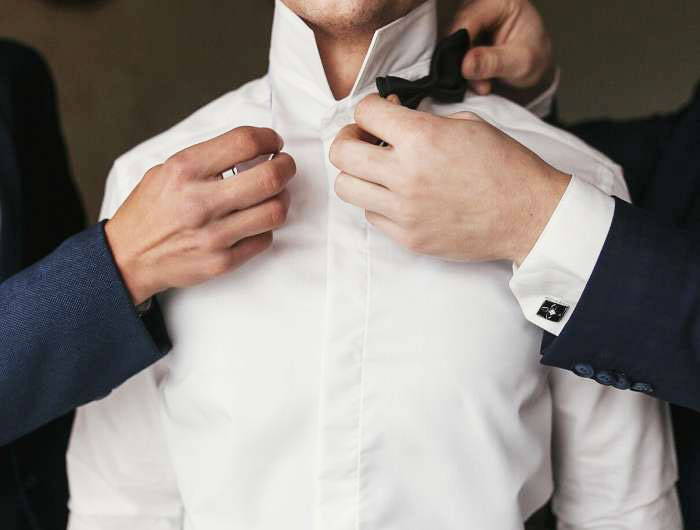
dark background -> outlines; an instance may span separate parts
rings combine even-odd
[[[74,170],[92,220],[96,219],[106,175],[114,158],[136,144],[170,126],[215,97],[265,73],[272,7],[272,0],[107,0],[90,7],[60,7],[46,0],[0,0],[0,36],[18,39],[39,49],[48,59],[57,77],[64,128]],[[686,101],[696,80],[700,79],[700,0],[535,0],[553,35],[563,74],[560,101],[562,116],[568,120],[599,116],[626,117],[674,109]],[[441,8],[447,12],[454,0],[443,0]]]

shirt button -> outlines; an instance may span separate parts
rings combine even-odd
[[[623,390],[628,390],[631,386],[631,382],[627,376],[623,373],[615,373],[616,377],[614,383],[613,381],[613,386],[618,389]]]
[[[581,377],[587,378],[591,378],[594,376],[595,372],[593,368],[590,364],[583,363],[579,363],[575,365],[573,370],[575,374]]]
[[[647,383],[639,382],[631,385],[631,390],[636,392],[640,392],[646,394],[652,394],[654,391],[653,387],[649,384]]]
[[[613,384],[615,380],[614,375],[609,371],[604,370],[599,372],[595,376],[595,380],[600,384],[608,386]]]

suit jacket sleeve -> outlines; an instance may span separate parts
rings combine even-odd
[[[577,366],[592,367],[591,375],[603,371],[618,375],[623,374],[636,388],[676,404],[700,410],[700,254],[697,240],[691,234],[661,222],[643,210],[617,200],[611,229],[597,264],[573,315],[559,336],[547,335],[543,343],[543,362],[548,365],[575,370]]]
[[[657,170],[659,161],[673,139],[672,133],[682,113],[674,115],[627,122],[596,122],[573,127],[575,133],[604,152],[623,166],[633,200],[641,206],[633,206],[617,200],[611,228],[596,265],[574,313],[558,337],[547,334],[543,343],[543,364],[573,370],[587,377],[609,376],[623,388],[632,388],[680,405],[700,410],[700,255],[697,236],[643,208],[659,200],[653,196],[661,178],[671,187],[678,176]]]
[[[131,376],[148,366],[168,351],[170,344],[160,312],[157,306],[140,318],[123,283],[104,235],[103,224],[99,224],[69,239],[49,256],[0,284],[0,400],[3,404],[0,416],[0,444],[7,442],[80,405],[104,396]]]

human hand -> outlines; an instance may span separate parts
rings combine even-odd
[[[170,288],[192,286],[236,268],[269,247],[272,241],[272,231],[285,222],[290,200],[286,187],[295,172],[295,163],[290,155],[278,152],[283,148],[283,140],[272,129],[240,127],[218,137],[183,150],[149,171],[105,227],[108,241],[120,271],[136,305],[140,304],[155,294]],[[273,159],[241,173],[235,178],[223,179],[222,174],[239,163],[272,153],[279,153]]]
[[[463,76],[469,80],[474,91],[483,95],[494,91],[521,104],[527,104],[548,88],[554,82],[555,68],[551,39],[537,10],[528,0],[463,0],[454,18],[451,32],[465,27],[476,42],[486,41],[488,45],[475,45],[465,56],[462,67]]]
[[[415,252],[451,260],[475,262],[479,261],[510,260],[518,264],[527,256],[550,218],[569,183],[570,177],[554,169],[532,152],[474,114],[462,113],[446,118],[406,109],[372,94],[362,101],[355,112],[356,123],[345,127],[334,140],[330,153],[331,162],[341,171],[336,180],[335,191],[341,199],[365,210],[367,221],[403,246]],[[375,145],[378,137],[391,144],[386,148]]]

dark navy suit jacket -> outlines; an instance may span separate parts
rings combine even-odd
[[[573,132],[622,165],[635,206],[618,201],[609,234],[591,278],[575,311],[559,337],[545,337],[542,362],[568,370],[582,364],[592,367],[591,374],[603,371],[626,375],[629,380],[647,383],[655,396],[680,406],[672,407],[681,478],[679,486],[687,528],[700,529],[700,413],[700,376],[700,93],[698,89],[688,107],[675,114],[622,122],[599,121],[573,127]]]
[[[16,44],[0,40],[0,527],[4,530],[65,529],[67,492],[65,473],[65,454],[71,423],[70,410],[102,396],[163,355],[170,347],[158,308],[140,319],[124,286],[104,236],[103,225],[96,225],[60,243],[83,228],[83,211],[70,175],[56,109],[53,85],[46,65],[35,52]]]

